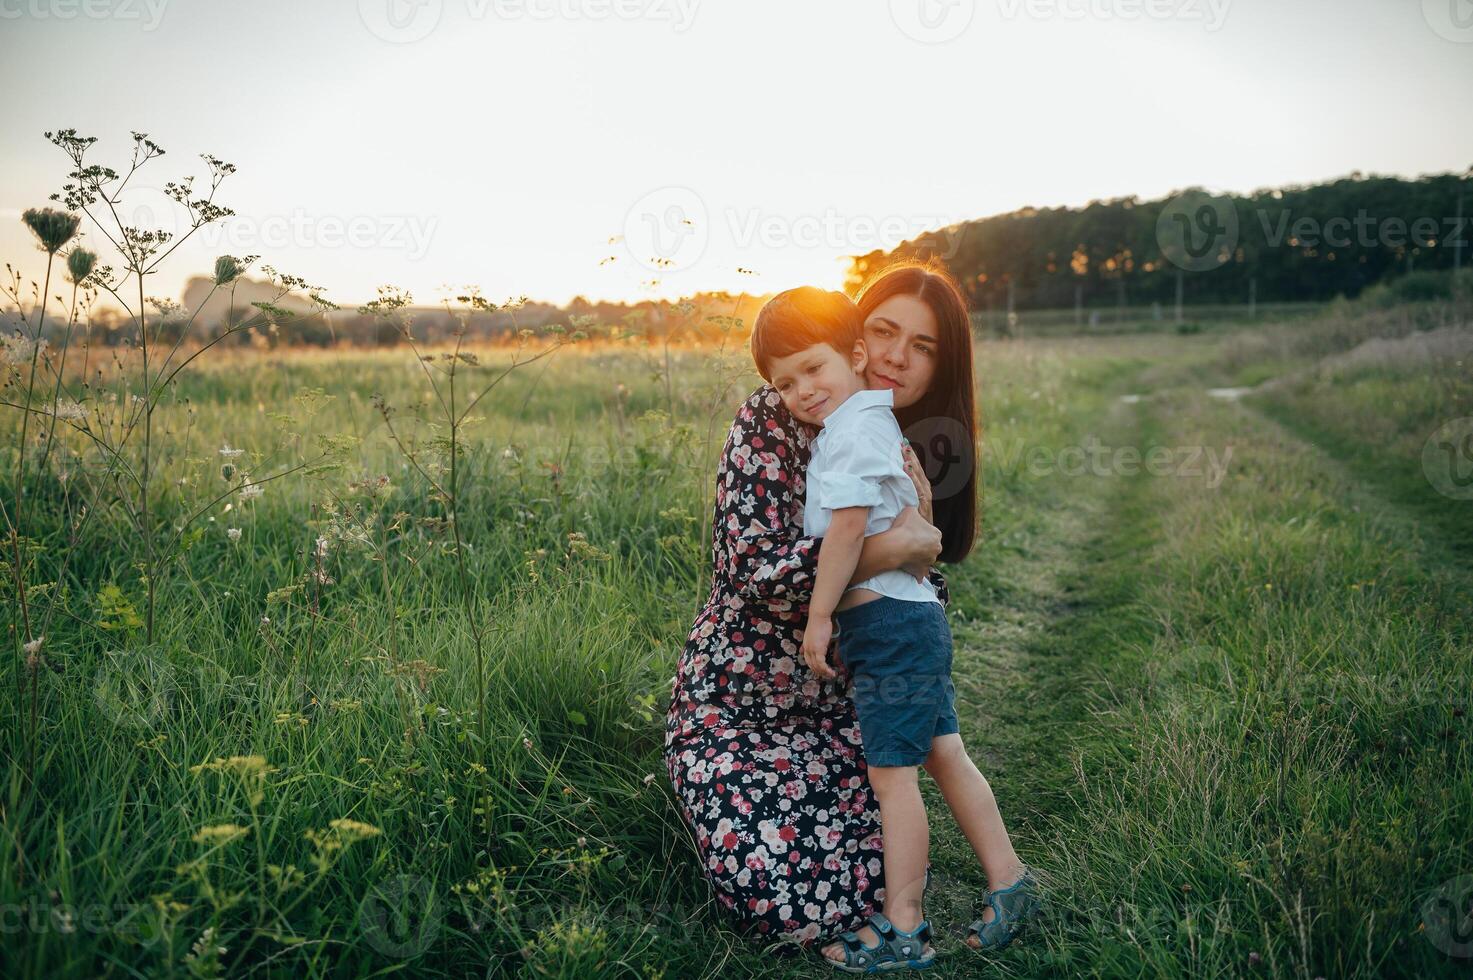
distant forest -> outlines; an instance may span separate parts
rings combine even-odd
[[[1093,202],[1081,208],[1026,208],[927,233],[889,252],[877,251],[852,259],[847,285],[852,290],[875,270],[902,258],[939,258],[965,287],[974,310],[1038,309],[1175,303],[1179,283],[1185,305],[1266,302],[1326,301],[1340,295],[1352,299],[1374,283],[1412,271],[1444,270],[1471,265],[1473,194],[1471,173],[1431,175],[1412,180],[1356,174],[1335,181],[1210,198],[1199,189],[1148,202],[1134,196]]]

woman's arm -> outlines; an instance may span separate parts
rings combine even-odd
[[[715,576],[725,576],[736,591],[757,600],[807,601],[811,592],[818,554],[818,540],[801,536],[801,526],[794,528],[787,521],[794,508],[793,480],[799,454],[795,424],[775,391],[766,385],[753,392],[739,410],[728,435],[719,468],[716,502]]]
[[[909,572],[919,580],[925,578],[940,552],[942,545],[942,538],[939,530],[922,518],[914,507],[905,507],[888,530],[864,539],[864,548],[851,583],[861,581],[888,570],[899,569]]]
[[[775,391],[765,385],[753,393],[738,411],[724,448],[717,491],[717,520],[720,526],[714,558],[718,577],[724,573],[737,591],[754,598],[806,602],[811,597],[822,540],[801,535],[801,526],[788,523],[798,511],[793,494],[794,467],[802,465],[794,422]],[[851,582],[861,581],[882,572],[909,564],[929,566],[940,552],[941,535],[912,508],[906,508],[887,531],[866,538]]]

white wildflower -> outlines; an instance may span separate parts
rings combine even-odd
[[[221,449],[218,451],[221,456],[228,458],[235,458],[241,456],[245,450],[242,449],[229,447],[228,442],[223,444]]]
[[[229,527],[226,532],[228,537],[231,542],[239,542],[242,532],[239,527]]]
[[[9,363],[17,365],[30,363],[34,355],[44,354],[47,342],[44,338],[39,341],[39,352],[36,343],[19,334],[12,334],[3,337],[3,348],[0,348],[0,358]]]
[[[245,482],[238,491],[242,501],[248,501],[253,500],[261,496],[264,492],[263,486],[250,482],[249,474],[243,474]]]
[[[206,928],[192,946],[190,956],[185,959],[207,959],[222,956],[227,952],[227,947],[220,945],[216,945],[215,936],[215,928],[211,926]]]
[[[23,648],[25,653],[29,656],[38,653],[45,638],[43,634],[25,643]]]
[[[78,421],[86,419],[86,410],[77,401],[57,401],[52,409],[55,417],[62,420]]]

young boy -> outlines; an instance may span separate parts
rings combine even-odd
[[[902,464],[902,434],[892,411],[893,391],[865,389],[867,354],[860,311],[843,295],[806,287],[779,294],[762,308],[750,342],[756,366],[796,419],[823,428],[811,445],[804,516],[804,535],[824,538],[802,643],[803,658],[820,678],[837,676],[825,658],[832,638],[849,673],[871,782],[879,803],[884,833],[885,902],[883,914],[871,916],[862,934],[843,933],[843,950],[833,962],[856,970],[880,963],[889,968],[929,966],[935,955],[922,909],[929,848],[927,817],[918,786],[917,767],[927,764],[935,746],[953,759],[961,749],[951,676],[952,640],[943,607],[931,583],[893,569],[849,586],[866,536],[885,531],[904,507],[918,504],[918,495]],[[950,805],[997,811],[989,787],[970,761],[931,769]],[[971,820],[960,820],[972,838]]]

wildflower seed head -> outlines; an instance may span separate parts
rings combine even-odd
[[[53,255],[75,236],[80,223],[80,216],[49,208],[28,209],[21,215],[24,222],[38,238],[43,249]]]
[[[30,340],[17,333],[3,337],[3,349],[0,349],[0,362],[16,365],[28,364],[36,357],[44,353],[48,341],[44,337],[36,341]]]
[[[230,481],[234,476],[236,472],[236,467],[233,463],[227,462],[221,465],[221,476],[224,481]]]
[[[191,837],[195,843],[212,844],[225,844],[244,837],[249,832],[249,828],[231,823],[202,827]]]
[[[330,820],[329,825],[345,843],[352,843],[380,835],[382,830],[373,825],[345,818]]]
[[[238,259],[229,255],[221,255],[216,259],[214,269],[215,280],[217,285],[227,285],[241,276],[242,268]]]
[[[90,275],[95,266],[97,257],[95,253],[79,247],[72,250],[68,256],[67,261],[68,274],[72,282],[79,284]]]
[[[237,527],[232,527],[227,529],[227,536],[232,543],[239,541],[242,533],[241,529]]]
[[[24,652],[28,655],[34,655],[38,653],[45,638],[43,634],[29,641],[24,644]]]

